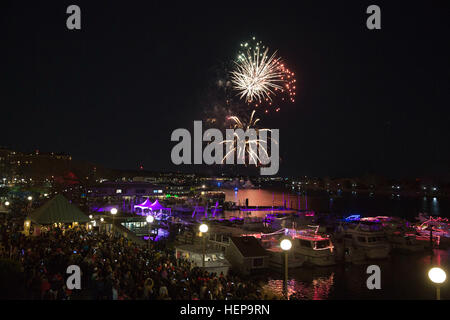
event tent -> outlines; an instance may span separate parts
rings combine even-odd
[[[42,225],[57,223],[74,223],[72,222],[84,223],[90,221],[89,217],[78,208],[74,205],[69,202],[65,197],[61,195],[57,195],[42,206],[31,213],[27,219],[35,223]]]
[[[152,204],[149,198],[148,198],[142,203],[134,206],[134,210],[139,209],[141,210],[141,213],[137,213],[143,215],[144,213],[162,211],[166,211],[170,213],[171,213],[171,208],[166,208],[161,205],[157,199]]]

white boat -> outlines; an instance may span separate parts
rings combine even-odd
[[[336,264],[335,250],[329,235],[321,235],[317,233],[319,226],[317,226],[312,229],[296,230],[291,229],[287,232],[293,237],[293,250],[297,253],[305,258],[307,264],[318,266],[330,266]]]
[[[273,230],[278,230],[286,228],[290,228],[292,227],[293,219],[294,219],[293,215],[284,213],[270,213],[266,215],[265,219],[268,224],[272,229]]]
[[[285,252],[279,247],[270,247],[265,250],[270,253],[269,267],[276,270],[284,270],[285,256]],[[293,250],[289,250],[288,255],[288,269],[293,269],[301,267],[306,261],[305,257],[299,254]]]
[[[261,241],[262,246],[271,253],[272,257],[271,260],[273,264],[279,266],[282,261],[279,245],[281,239],[287,236],[292,238],[292,247],[289,253],[288,259],[289,259],[288,265],[293,268],[305,264],[317,266],[328,266],[335,265],[336,263],[334,247],[329,236],[327,235],[321,235],[317,233],[318,227],[314,227],[313,229],[305,229],[301,230],[289,229],[281,229],[275,232],[268,234],[261,233],[252,235]]]
[[[429,241],[431,232],[433,238],[433,242],[440,247],[446,248],[450,246],[450,224],[447,218],[435,217],[430,216],[429,215],[427,219],[424,214],[419,214],[419,218],[415,218],[421,222],[415,228],[418,234],[419,234],[418,239],[424,239]]]
[[[341,230],[339,230],[343,236],[343,243],[345,248],[349,248],[353,247],[357,250],[359,249],[363,251],[366,259],[383,259],[389,257],[391,247],[390,246],[386,234],[383,229],[381,224],[372,222],[357,221],[344,224],[345,225],[340,226]]]
[[[332,240],[335,248],[336,256],[336,260],[342,261],[348,263],[358,264],[362,264],[366,262],[366,258],[364,250],[362,248],[356,247],[349,243],[345,244],[342,238],[337,238]]]
[[[361,218],[361,221],[380,222],[386,234],[388,240],[392,248],[400,251],[411,252],[419,252],[425,250],[424,242],[417,238],[415,230],[408,221],[398,217],[378,216],[375,217]]]
[[[268,234],[261,233],[245,234],[248,236],[252,236],[259,240],[262,247],[270,254],[269,267],[276,270],[283,270],[284,266],[285,257],[285,253],[280,247],[280,239],[286,235],[286,229],[281,229],[272,233]],[[302,266],[305,262],[306,258],[294,250],[288,250],[288,268],[297,268]]]
[[[411,233],[407,233],[399,231],[387,234],[388,239],[391,244],[393,249],[410,252],[420,252],[425,250],[425,246],[423,242],[418,239],[415,234]]]

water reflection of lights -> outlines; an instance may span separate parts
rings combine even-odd
[[[334,284],[334,272],[328,277],[319,277],[314,279],[310,282],[301,281],[293,279],[288,281],[288,295],[292,298],[304,300],[321,300],[328,299],[331,289]],[[269,280],[267,284],[264,286],[264,290],[268,292],[277,296],[283,296],[283,280]]]

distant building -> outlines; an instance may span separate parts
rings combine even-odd
[[[164,195],[165,191],[163,187],[155,185],[151,183],[139,182],[104,182],[88,188],[87,192],[89,197],[93,198],[100,197],[105,199],[107,198],[114,199],[133,198],[137,197],[139,202],[145,197],[151,197]]]
[[[151,183],[155,183],[157,182],[157,178],[155,177],[145,177],[135,176],[137,177],[133,177],[132,181],[135,182],[142,182]]]
[[[14,157],[16,156],[16,152],[6,147],[0,147],[0,171],[4,177],[0,177],[1,178],[6,178],[13,177],[16,173],[14,169]]]
[[[89,187],[87,190],[86,196],[88,205],[93,211],[97,211],[107,204],[121,204],[120,210],[127,212],[132,212],[134,205],[142,202],[147,198],[152,198],[152,199],[165,197],[165,188],[150,183],[140,182],[105,182]]]
[[[0,169],[7,177],[23,177],[32,178],[35,180],[43,180],[52,176],[57,176],[65,174],[70,170],[72,157],[69,154],[49,152],[51,153],[41,153],[37,150],[31,153],[25,153],[7,149],[5,148],[0,148]]]
[[[248,274],[255,270],[269,268],[269,254],[261,245],[255,237],[249,236],[245,236],[243,237],[231,237],[231,242],[226,251],[225,256],[230,263],[231,263],[234,270],[244,274]]]

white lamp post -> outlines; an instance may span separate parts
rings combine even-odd
[[[206,234],[208,231],[208,225],[207,225],[203,223],[199,226],[199,230],[202,234],[203,238],[203,246],[202,263],[202,267],[205,267],[205,263],[206,247]]]
[[[111,214],[113,218],[112,226],[111,230],[114,230],[115,214],[116,215],[118,211],[117,208],[112,208],[110,211]],[[114,233],[113,234],[114,236]]]
[[[200,232],[205,233],[209,232],[208,231],[208,226],[205,224],[201,224],[199,228]]]
[[[148,215],[146,218],[146,222],[149,223],[153,223],[154,221],[154,217],[152,215]]]
[[[446,272],[442,269],[438,267],[433,267],[435,268],[430,269],[428,273],[428,276],[431,281],[435,284],[436,288],[436,299],[440,301],[440,285],[445,282],[446,278]]]
[[[27,207],[26,207],[28,212],[30,212],[32,208],[32,202],[33,198],[32,196],[28,196],[27,199],[29,202],[27,205]]]
[[[149,215],[146,217],[146,221],[148,226],[148,238],[147,247],[149,247],[150,239],[151,224],[154,222],[154,217],[151,215]]]
[[[284,251],[285,259],[285,272],[284,283],[284,287],[286,298],[287,300],[288,298],[288,288],[287,284],[288,278],[288,253],[289,251],[292,247],[292,242],[288,239],[284,239],[280,242],[280,246],[283,251]]]
[[[26,220],[24,226],[25,224],[25,232],[28,237],[30,234],[30,230],[31,222],[28,220]]]

